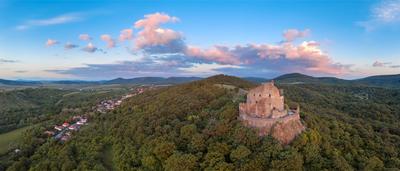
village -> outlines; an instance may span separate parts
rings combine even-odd
[[[73,132],[78,131],[84,126],[88,124],[89,119],[88,121],[89,115],[87,114],[84,114],[80,115],[75,115],[68,119],[58,125],[56,125],[50,129],[45,131],[44,130],[44,135],[51,137],[60,142],[65,142],[71,139]],[[142,86],[140,87],[131,89],[132,92],[128,94],[116,99],[112,99],[104,100],[99,103],[92,108],[92,111],[103,113],[105,113],[116,108],[121,105],[123,101],[131,97],[135,96],[144,92],[155,88],[154,86]]]

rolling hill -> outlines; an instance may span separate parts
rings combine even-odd
[[[206,79],[146,92],[140,95],[132,97],[122,104],[122,107],[112,112],[96,115],[85,128],[73,135],[72,139],[64,144],[56,143],[52,140],[38,146],[34,133],[41,134],[40,128],[31,131],[33,136],[28,136],[21,147],[28,147],[34,144],[37,148],[29,153],[22,152],[21,156],[10,159],[8,168],[12,170],[70,170],[202,170],[387,170],[400,168],[400,128],[398,124],[400,120],[400,90],[350,85],[310,84],[279,84],[284,90],[287,104],[301,104],[301,117],[307,129],[288,146],[283,146],[270,137],[259,137],[254,130],[243,126],[237,119],[239,102],[245,99],[240,93],[240,89],[251,89],[255,84],[236,77],[218,75]]]

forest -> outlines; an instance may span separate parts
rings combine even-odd
[[[22,142],[18,144],[19,153],[11,153],[1,158],[0,170],[167,170],[227,170],[350,170],[398,170],[400,166],[400,90],[357,85],[295,84],[277,84],[283,90],[287,105],[299,104],[301,108],[301,120],[307,128],[291,144],[284,146],[270,136],[258,137],[256,130],[244,126],[237,120],[238,112],[238,103],[244,100],[241,90],[247,90],[258,85],[238,78],[222,75],[217,75],[206,79],[146,92],[134,97],[123,103],[121,107],[109,113],[98,113],[93,116],[89,125],[76,133],[70,141],[62,143],[41,136],[44,129],[43,125],[36,126],[26,132]],[[233,89],[218,85],[229,85]]]

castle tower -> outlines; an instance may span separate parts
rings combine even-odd
[[[239,103],[239,119],[246,125],[252,127],[258,128],[261,136],[265,135],[270,134],[276,138],[284,144],[286,144],[290,142],[294,139],[296,135],[300,133],[304,130],[304,126],[300,123],[299,107],[293,110],[289,109],[285,109],[284,104],[284,97],[282,91],[275,86],[273,81],[271,81],[255,88],[250,90],[247,95],[247,103]],[[288,129],[291,131],[285,130],[281,129]]]

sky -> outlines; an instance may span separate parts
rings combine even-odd
[[[316,76],[333,76],[346,79],[354,79],[373,75],[400,74],[400,0],[388,0],[320,1],[306,0],[288,1],[215,0],[185,1],[169,0],[111,1],[89,0],[85,1],[73,0],[0,0],[0,79],[56,80],[105,80],[119,77],[128,78],[148,76],[196,76],[205,77],[218,74],[225,74],[243,77],[257,77],[272,78],[283,74],[296,72]]]

